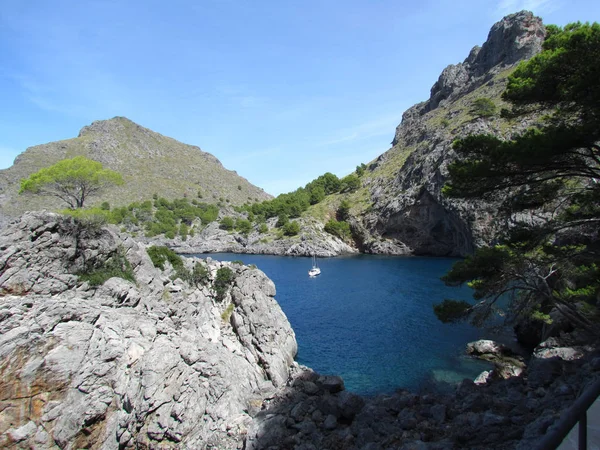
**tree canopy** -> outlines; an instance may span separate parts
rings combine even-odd
[[[549,26],[542,52],[526,62],[522,62],[509,78],[503,97],[514,105],[509,115],[517,116],[539,110],[549,112],[539,124],[505,141],[491,135],[474,135],[455,141],[454,146],[458,159],[449,166],[449,180],[442,192],[453,197],[483,199],[498,204],[505,224],[496,245],[479,249],[474,255],[455,265],[443,280],[449,284],[468,283],[474,290],[475,305],[447,300],[434,308],[438,318],[449,321],[469,317],[477,323],[485,321],[493,312],[499,299],[510,293],[510,318],[525,316],[548,319],[547,313],[554,309],[560,311],[573,323],[589,330],[593,330],[592,322],[600,292],[599,224],[600,218],[600,25],[575,23],[563,27]]]
[[[62,160],[51,166],[40,170],[21,181],[20,193],[30,192],[37,194],[53,196],[63,200],[72,209],[82,208],[87,199],[109,186],[116,185],[122,185],[124,182],[120,174],[109,169],[104,169],[101,163],[81,156],[75,158]]]

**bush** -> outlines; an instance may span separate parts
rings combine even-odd
[[[344,221],[337,221],[332,219],[327,222],[324,228],[325,231],[343,240],[347,240],[351,237],[351,233],[349,224]]]
[[[125,253],[123,249],[119,249],[114,255],[109,258],[99,267],[93,268],[89,268],[77,273],[81,281],[86,281],[92,286],[99,286],[112,277],[118,277],[135,283],[135,278],[131,264],[129,263],[124,254]]]
[[[289,222],[282,227],[283,234],[287,236],[292,236],[297,235],[300,231],[300,226],[297,222],[293,221],[295,222]]]
[[[250,221],[245,219],[238,219],[237,218],[235,227],[237,231],[244,235],[248,235],[252,230],[252,226]]]
[[[227,293],[229,287],[232,283],[235,277],[233,272],[230,268],[226,267],[222,267],[217,270],[216,277],[213,287],[215,292],[215,299],[220,302],[224,299]]]
[[[262,223],[259,225],[258,232],[262,234],[263,234],[268,232],[269,230],[267,225],[265,224],[267,223]]]
[[[208,270],[204,265],[200,263],[196,263],[193,268],[191,277],[191,281],[196,285],[207,285],[209,280],[209,274]]]
[[[235,307],[236,306],[232,303],[230,303],[221,315],[221,317],[224,322],[228,322]]]
[[[336,213],[338,220],[344,221],[348,219],[351,206],[348,200],[343,200],[340,204],[338,208]]]
[[[184,268],[183,258],[167,247],[163,246],[152,246],[147,249],[147,252],[154,266],[162,270],[165,270],[165,263],[167,260],[176,271],[179,268]]]
[[[361,187],[361,183],[358,175],[354,174],[350,174],[341,180],[341,187],[340,192],[353,192],[357,190]]]
[[[474,114],[478,117],[490,117],[495,115],[497,108],[495,104],[490,98],[481,97],[476,99],[473,103],[471,111]]]
[[[180,225],[179,232],[179,234],[181,238],[183,241],[187,240],[187,239],[189,232],[189,228],[186,224],[182,222]]]
[[[221,219],[220,224],[220,228],[224,230],[232,230],[234,227],[234,221],[232,217],[226,216]]]
[[[278,218],[278,220],[276,224],[276,227],[280,228],[285,226],[289,221],[289,219],[287,215],[285,214],[280,214]]]
[[[106,201],[102,203],[100,207],[101,210],[108,211],[110,210],[110,206],[109,202]]]

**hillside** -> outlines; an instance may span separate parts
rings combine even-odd
[[[464,62],[446,67],[432,88],[429,99],[408,109],[397,129],[390,149],[368,164],[359,191],[343,196],[337,194],[312,207],[306,213],[323,221],[335,216],[335,211],[343,197],[352,203],[350,222],[359,247],[368,253],[450,255],[464,255],[470,253],[474,247],[492,239],[495,205],[448,199],[442,196],[441,189],[446,180],[448,163],[455,157],[451,144],[455,139],[475,133],[488,133],[504,138],[531,125],[542,115],[543,110],[517,121],[500,117],[500,111],[507,105],[501,98],[508,76],[520,61],[528,59],[539,52],[545,35],[545,28],[541,20],[529,12],[522,11],[504,18],[492,27],[485,44],[473,48]]]
[[[200,192],[202,202],[214,203],[221,202],[235,205],[272,198],[268,194],[232,171],[225,169],[217,158],[195,146],[187,145],[138,125],[124,117],[116,117],[109,120],[97,121],[83,128],[75,138],[31,147],[17,157],[13,166],[0,172],[0,216],[14,217],[28,210],[49,209],[60,209],[65,206],[51,197],[19,196],[18,191],[21,179],[62,159],[82,155],[100,162],[105,166],[122,174],[126,182],[125,186],[112,188],[100,197],[93,198],[90,206],[106,201],[112,206],[126,205],[134,201],[147,200],[155,193],[168,199],[185,197],[197,198]]]

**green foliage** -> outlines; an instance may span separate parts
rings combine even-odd
[[[278,220],[276,224],[276,227],[281,228],[288,224],[289,220],[288,216],[286,214],[282,213],[281,213],[278,218]]]
[[[62,160],[52,166],[42,169],[25,179],[21,180],[20,194],[28,192],[43,195],[53,196],[62,200],[72,209],[82,208],[89,197],[96,195],[107,187],[124,183],[122,176],[116,172],[108,169],[104,169],[101,163],[86,158],[81,155],[74,158]]]
[[[99,286],[112,277],[118,277],[135,283],[136,282],[132,267],[126,257],[123,249],[120,249],[110,257],[99,267],[90,267],[78,273],[77,274],[80,280],[85,282],[86,281],[92,286]]]
[[[84,226],[96,229],[100,229],[102,226],[106,225],[109,221],[109,213],[103,209],[97,208],[88,208],[86,209],[74,209],[76,210],[69,209],[61,211],[61,213],[73,217],[77,221]]]
[[[234,303],[230,303],[224,311],[222,312],[221,317],[224,322],[229,322],[231,316],[235,307]]]
[[[324,229],[325,231],[345,241],[351,239],[351,232],[350,227],[348,223],[344,221],[339,221],[332,219],[326,223]]]
[[[364,174],[367,166],[363,163],[361,163],[361,164],[357,166],[355,172],[358,177],[362,177]]]
[[[293,236],[297,235],[300,231],[300,227],[299,223],[295,221],[293,221],[286,223],[282,228],[283,234],[287,236]]]
[[[215,280],[213,284],[213,288],[215,293],[215,299],[220,302],[224,299],[228,291],[229,287],[233,282],[235,278],[233,271],[227,267],[220,267],[217,271]]]
[[[354,174],[350,174],[342,179],[340,183],[340,192],[353,192],[357,190],[361,187],[361,183],[358,175]]]
[[[165,262],[169,262],[174,269],[183,268],[184,265],[182,257],[172,250],[167,247],[163,246],[152,246],[147,249],[147,252],[154,266],[162,270],[165,270]]]
[[[499,203],[501,218],[507,224],[501,235],[498,246],[480,248],[473,256],[455,265],[443,280],[450,284],[468,283],[474,290],[474,296],[479,302],[469,309],[469,318],[481,324],[494,312],[499,298],[509,299],[509,318],[524,316],[545,319],[551,309],[556,309],[575,325],[596,334],[596,327],[585,312],[594,307],[600,294],[600,279],[597,230],[600,219],[600,148],[600,55],[600,25],[575,23],[561,28],[551,26],[542,52],[526,62],[521,63],[510,77],[503,98],[514,104],[510,114],[514,117],[538,108],[540,103],[552,111],[542,124],[504,141],[489,135],[469,136],[453,143],[459,159],[448,166],[450,179],[442,192],[453,197],[482,199]],[[537,216],[544,220],[517,220]],[[531,213],[515,215],[524,211]]]
[[[208,269],[202,264],[197,262],[194,266],[191,273],[191,282],[197,285],[207,285],[210,279]]]
[[[110,211],[110,206],[109,202],[106,201],[101,204],[100,209],[107,211]]]
[[[349,218],[350,214],[350,210],[351,206],[349,201],[345,199],[343,199],[338,208],[336,213],[338,220],[342,221],[346,221]]]
[[[266,223],[261,223],[258,228],[258,232],[262,234],[267,233],[268,231],[268,225],[267,227]]]
[[[462,320],[469,313],[471,306],[468,302],[445,299],[442,303],[434,305],[434,312],[438,319],[439,320],[444,323],[450,323]]]
[[[339,192],[342,187],[342,181],[336,176],[330,173],[326,173],[307,184],[304,188],[300,188],[293,192],[280,195],[275,199],[253,204],[246,208],[255,215],[265,218],[278,217],[285,214],[289,218],[297,218],[312,205],[316,204],[322,201],[327,195]]]
[[[491,117],[496,115],[497,109],[496,105],[491,99],[484,97],[480,97],[475,100],[472,105],[471,112],[478,117]]]
[[[189,233],[189,229],[188,225],[184,222],[183,221],[180,225],[179,230],[179,234],[181,238],[183,241],[187,240],[188,235]]]
[[[236,221],[235,225],[235,229],[239,232],[244,235],[248,235],[252,230],[252,226],[249,220],[243,219],[239,219],[239,217]]]
[[[234,220],[231,216],[226,216],[221,219],[220,224],[220,228],[224,230],[229,230],[227,231],[233,230],[235,225]]]

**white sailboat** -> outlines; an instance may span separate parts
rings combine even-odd
[[[311,277],[315,277],[319,275],[320,275],[321,271],[317,264],[315,255],[313,255],[312,258],[312,267],[308,272],[309,276]]]

